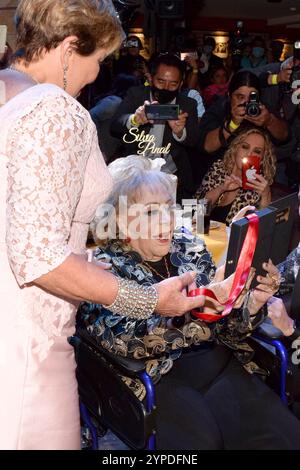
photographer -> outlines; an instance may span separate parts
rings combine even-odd
[[[199,141],[200,149],[211,157],[212,162],[222,157],[233,139],[240,131],[250,126],[256,126],[267,131],[274,146],[279,145],[289,139],[289,132],[287,124],[284,120],[280,118],[279,114],[266,103],[261,102],[260,95],[260,83],[258,77],[250,71],[241,71],[233,75],[229,85],[228,96],[222,97],[207,110],[202,119],[200,126],[200,137]]]
[[[121,140],[123,144],[123,150],[120,156],[127,156],[133,154],[142,155],[152,159],[163,158],[166,162],[161,170],[169,173],[175,173],[179,181],[177,196],[178,200],[193,195],[193,175],[188,154],[191,147],[195,146],[198,134],[197,104],[195,100],[188,97],[179,91],[184,79],[185,65],[178,57],[170,54],[161,54],[151,63],[151,86],[143,86],[131,88],[117,110],[111,126],[111,134]],[[152,121],[146,117],[145,106],[151,103],[168,104],[177,104],[180,108],[179,119]]]
[[[277,109],[281,115],[288,123],[291,134],[291,138],[285,144],[280,146],[276,149],[278,165],[277,178],[278,182],[296,186],[300,178],[300,157],[299,153],[300,135],[300,119],[299,102],[297,88],[299,86],[300,74],[300,41],[295,41],[293,55],[282,63],[270,64],[259,71],[259,78],[262,89],[262,96],[264,102],[272,103],[272,107]]]

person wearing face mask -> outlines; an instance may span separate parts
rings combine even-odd
[[[241,61],[241,68],[244,69],[252,69],[254,68],[263,66],[267,64],[267,59],[265,54],[266,50],[264,40],[260,37],[258,36],[253,39],[252,46],[252,51],[250,56],[248,57],[244,56]]]
[[[177,195],[178,201],[193,194],[194,186],[191,166],[188,156],[189,150],[195,146],[198,136],[197,102],[180,92],[185,72],[185,64],[177,56],[169,54],[162,54],[153,59],[150,65],[151,73],[151,86],[141,86],[131,88],[117,110],[111,125],[111,134],[121,140],[124,145],[119,156],[127,156],[133,154],[141,155],[151,159],[162,158],[166,161],[161,171],[176,174],[179,181]],[[158,121],[151,121],[146,117],[145,106],[150,103],[167,104],[178,104],[180,109],[178,120]]]

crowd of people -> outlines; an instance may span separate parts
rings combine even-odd
[[[74,333],[76,312],[78,327],[85,329],[114,354],[145,359],[148,372],[155,384],[157,399],[157,440],[159,449],[300,449],[300,423],[270,388],[246,372],[233,353],[268,315],[284,336],[288,347],[300,335],[281,301],[281,285],[293,287],[300,265],[298,248],[277,269],[270,260],[262,266],[266,275],[257,277],[258,286],[250,291],[250,276],[229,317],[221,323],[209,323],[193,317],[190,312],[200,308],[206,313],[221,312],[232,286],[232,277],[225,279],[223,270],[217,271],[203,240],[175,231],[174,207],[186,198],[207,198],[213,203],[214,219],[230,224],[250,204],[258,209],[270,205],[272,181],[280,176],[277,163],[287,160],[297,167],[296,149],[299,141],[299,105],[292,99],[285,108],[286,97],[295,93],[291,78],[300,58],[294,57],[281,65],[276,43],[273,52],[274,64],[269,68],[266,50],[261,38],[256,37],[239,70],[233,72],[214,53],[214,38],[207,38],[198,57],[187,55],[184,61],[175,53],[156,54],[149,62],[140,54],[142,46],[140,39],[132,35],[126,39],[126,53],[116,62],[111,56],[124,42],[124,33],[119,19],[109,2],[97,0],[20,0],[16,12],[16,50],[8,59],[6,50],[0,75],[6,98],[0,104],[1,129],[0,142],[1,206],[0,274],[3,314],[0,341],[1,402],[0,409],[0,449],[80,449],[80,421],[74,352],[67,338]],[[259,170],[245,189],[241,181],[243,160],[251,156],[259,158]],[[158,119],[149,113],[150,104],[168,105],[178,114]],[[99,246],[93,259],[88,259],[86,247],[89,228]],[[214,301],[201,294],[191,297],[188,292],[207,285],[219,301]],[[88,85],[94,93],[87,110],[78,100]],[[139,382],[129,381],[128,385],[142,401],[145,392]],[[143,210],[138,225],[132,213],[134,205]],[[128,202],[125,211],[118,205],[123,197]],[[288,92],[282,93],[281,83],[289,86]]]

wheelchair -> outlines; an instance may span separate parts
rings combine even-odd
[[[80,412],[84,427],[88,429],[92,444],[92,450],[98,450],[98,438],[104,435],[109,428],[112,432],[132,450],[155,450],[156,445],[155,438],[155,390],[151,379],[145,371],[145,363],[141,360],[129,359],[115,355],[103,348],[83,329],[79,329],[75,335],[69,338],[70,344],[74,347],[77,366],[76,371],[80,401]],[[134,378],[139,378],[146,390],[146,397],[144,401],[140,401],[122,379],[120,374]]]
[[[145,364],[143,360],[130,359],[118,356],[101,347],[85,329],[79,328],[74,336],[68,340],[74,346],[77,365],[77,376],[79,391],[81,416],[84,428],[88,430],[93,450],[98,450],[98,438],[104,435],[108,429],[132,450],[155,450],[156,446],[155,435],[155,390],[151,379],[145,371]],[[247,341],[254,352],[254,360],[264,372],[262,379],[268,386],[278,393],[283,403],[293,409],[293,376],[289,363],[287,350],[280,341],[282,333],[268,322],[264,322]],[[121,375],[133,378],[139,378],[146,390],[146,398],[142,401],[138,399],[132,390],[122,380]]]
[[[287,350],[281,341],[283,336],[281,331],[273,326],[271,320],[267,318],[255,331],[252,336],[248,339],[248,343],[255,353],[254,360],[266,371],[265,382],[272,389],[280,396],[282,402],[287,406],[300,418],[299,410],[300,394],[300,372],[299,368],[291,363]],[[295,324],[299,329],[300,325],[300,271],[298,272],[293,291],[289,294],[283,297],[283,301],[290,317],[295,320]]]

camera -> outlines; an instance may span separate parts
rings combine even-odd
[[[261,110],[259,104],[259,100],[258,93],[253,91],[254,92],[250,92],[249,99],[245,106],[246,112],[247,115],[251,117],[256,117],[260,115],[261,114]]]

